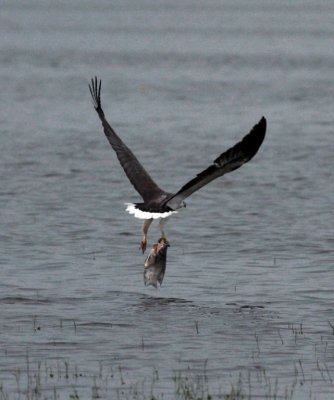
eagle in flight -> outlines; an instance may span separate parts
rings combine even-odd
[[[149,227],[154,219],[160,219],[159,226],[161,233],[161,237],[167,240],[164,230],[164,223],[168,217],[174,213],[179,209],[186,206],[185,199],[204,186],[215,179],[240,167],[254,157],[261,145],[264,139],[266,130],[266,120],[263,116],[260,120],[242,140],[224,152],[214,160],[212,164],[183,186],[175,193],[166,192],[157,185],[132,152],[116,133],[106,119],[101,104],[101,80],[94,78],[89,86],[90,91],[93,101],[94,107],[101,121],[105,134],[128,178],[143,200],[143,202],[137,203],[126,203],[126,210],[137,218],[144,220],[142,230],[143,236],[140,245],[142,252],[145,252],[147,244],[147,235]]]

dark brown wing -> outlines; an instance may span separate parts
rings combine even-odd
[[[94,107],[98,114],[103,126],[104,132],[110,144],[116,153],[120,163],[124,170],[128,178],[145,202],[146,202],[164,193],[157,185],[146,171],[132,152],[123,142],[106,120],[101,105],[101,80],[98,81],[96,76],[94,80],[93,78],[89,87],[93,102]]]
[[[266,130],[266,120],[263,116],[261,119],[243,139],[231,148],[220,155],[208,168],[201,172],[193,179],[186,184],[174,195],[166,202],[166,205],[173,209],[177,208],[185,198],[189,197],[193,193],[217,178],[240,167],[254,157],[261,145],[264,139]]]

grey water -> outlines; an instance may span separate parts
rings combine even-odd
[[[332,399],[334,395],[334,276],[333,197],[334,3],[329,0],[263,1],[176,0],[100,1],[2,0],[0,4],[0,208],[0,391],[2,398],[130,398],[137,389],[141,396],[172,399],[182,382],[203,383],[214,399],[233,393],[248,398]],[[124,212],[124,203],[140,201],[105,138],[88,92],[89,79],[96,75],[102,79],[102,102],[107,118],[161,187],[173,193],[213,161],[219,154],[240,140],[264,114],[268,122],[267,136],[257,156],[248,164],[202,189],[187,200],[187,207],[171,218],[166,226],[170,245],[164,282],[159,290],[143,285],[144,256],[140,253],[141,222]],[[149,231],[149,247],[160,237],[156,223]]]

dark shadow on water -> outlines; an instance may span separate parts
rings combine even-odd
[[[144,309],[149,309],[153,307],[161,307],[165,306],[176,305],[193,304],[193,302],[185,299],[177,298],[171,298],[155,297],[147,295],[142,295],[140,299],[141,303],[140,307]]]

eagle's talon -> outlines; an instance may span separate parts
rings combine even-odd
[[[158,240],[158,243],[163,243],[169,246],[170,246],[169,241],[170,240],[168,240],[166,235],[161,236]]]
[[[147,241],[141,241],[140,246],[140,248],[142,252],[142,254],[144,254],[146,250],[147,245]]]

